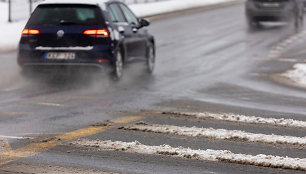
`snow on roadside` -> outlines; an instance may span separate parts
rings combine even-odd
[[[237,122],[245,123],[260,124],[267,124],[271,125],[280,126],[293,127],[306,128],[306,122],[297,120],[280,118],[281,119],[272,118],[268,118],[253,116],[249,116],[236,114],[230,113],[212,113],[206,112],[202,113],[198,113],[178,112],[164,112],[164,114],[172,114],[177,115],[194,117],[196,118],[203,119],[207,118],[208,119],[212,119],[224,121]]]
[[[189,1],[183,0],[170,0],[166,1],[163,1],[151,3],[149,5],[144,3],[142,4],[133,4],[129,5],[131,9],[135,12],[136,15],[140,17],[149,16],[177,11],[195,8],[198,7],[212,5],[218,4],[226,2],[234,1],[236,0],[187,0]]]
[[[187,9],[203,6],[217,4],[225,2],[235,1],[237,0],[187,0],[189,1],[183,0],[167,0],[169,1],[164,1],[148,3],[138,4],[133,4],[129,5],[130,7],[135,13],[138,17],[151,16],[164,13]],[[7,23],[8,17],[8,7],[7,3],[0,2],[0,40],[0,52],[3,51],[13,50],[17,48],[18,43],[20,39],[22,30],[26,23],[26,20],[21,21],[13,23]]]
[[[275,156],[269,155],[260,154],[255,156],[253,155],[241,154],[235,154],[230,151],[226,150],[209,150],[211,149],[203,150],[195,150],[188,148],[181,147],[175,148],[168,145],[152,146],[144,145],[138,142],[125,142],[117,141],[115,142],[111,141],[89,140],[83,139],[69,143],[72,145],[88,147],[93,148],[97,148],[97,150],[105,150],[120,151],[132,153],[136,153],[152,155],[163,155],[176,157],[183,158],[194,159],[206,161],[218,161],[234,163],[245,164],[259,166],[290,169],[301,170],[306,171],[306,159],[295,158]]]
[[[26,21],[21,21],[12,23],[8,23],[8,7],[7,3],[1,2],[0,3],[0,47],[0,52],[3,51],[5,51],[17,49],[17,47],[19,40],[20,39],[22,30],[25,25]]]
[[[306,145],[306,137],[300,137],[286,136],[276,135],[256,134],[238,130],[215,129],[211,128],[184,127],[168,125],[148,124],[146,123],[142,122],[134,125],[126,126],[123,128],[126,130],[131,130],[148,132],[168,134],[171,134],[184,136],[199,137],[211,138],[225,140],[235,140],[252,142],[256,142],[274,144],[286,144],[304,146]]]
[[[291,70],[288,71],[281,75],[284,77],[288,78],[298,85],[301,86],[306,87],[306,64],[295,64],[293,68],[295,69]]]

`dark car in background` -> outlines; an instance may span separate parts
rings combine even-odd
[[[247,0],[246,5],[245,3],[246,14],[247,20],[250,27],[251,28],[258,27],[261,21],[262,22],[266,22],[266,21],[270,22],[277,21],[285,21],[289,22],[293,21],[295,27],[298,28],[302,26],[303,22],[303,17],[304,9],[303,0]]]
[[[123,74],[123,67],[125,63],[141,60],[146,62],[148,72],[152,73],[154,69],[155,57],[155,44],[154,37],[144,28],[150,24],[146,19],[138,19],[128,7],[124,3],[117,1],[88,0],[84,1],[62,0],[49,0],[39,5],[32,14],[23,31],[19,46],[18,62],[22,69],[34,71],[57,70],[74,68],[78,69],[84,67],[103,69],[107,69],[111,68],[115,78],[120,79]]]

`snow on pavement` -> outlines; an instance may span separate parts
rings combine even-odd
[[[258,124],[266,124],[278,126],[295,127],[306,128],[306,122],[297,120],[280,118],[281,119],[272,118],[268,118],[253,116],[249,116],[236,114],[230,113],[211,113],[207,112],[201,113],[179,112],[162,112],[165,114],[171,114],[197,118],[202,119],[206,119],[204,118],[211,119],[224,121],[237,122],[245,123]]]
[[[274,135],[258,134],[237,130],[216,129],[210,128],[185,127],[169,125],[165,125],[151,124],[141,122],[134,125],[126,126],[123,128],[126,130],[131,130],[156,133],[171,134],[184,136],[199,137],[211,138],[225,140],[235,140],[253,142],[265,143],[274,144],[284,144],[304,146],[306,145],[306,137],[298,137],[288,136]]]
[[[187,0],[189,1],[183,0],[170,0],[166,1],[148,3],[138,4],[133,4],[129,5],[131,9],[135,12],[136,15],[140,17],[147,16],[151,16],[164,13],[187,9],[203,6],[217,4],[225,2],[235,1],[237,0]],[[0,52],[3,51],[13,50],[17,49],[18,43],[21,35],[22,30],[27,22],[25,20],[17,22],[11,23],[7,23],[8,17],[8,7],[7,3],[0,2],[0,40]]]
[[[288,78],[299,86],[306,87],[306,64],[295,64],[293,68],[295,69],[291,70],[290,70],[286,72],[281,76]]]
[[[136,141],[137,142],[105,141],[95,140],[91,140],[81,139],[68,144],[73,145],[84,147],[96,148],[98,150],[102,150],[121,151],[126,152],[153,155],[164,155],[169,156],[207,161],[218,161],[234,163],[245,164],[259,166],[290,169],[301,170],[306,171],[306,159],[295,158],[276,156],[260,154],[255,156],[254,155],[240,154],[235,154],[230,151],[226,150],[213,150],[209,149],[205,150],[195,150],[188,148],[181,147],[175,148],[168,145],[152,146],[144,145]]]

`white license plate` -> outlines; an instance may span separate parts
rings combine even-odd
[[[49,52],[46,57],[48,58],[46,59],[50,59],[63,60],[74,60],[76,56],[75,57],[75,53],[71,52]]]
[[[268,3],[262,3],[262,6],[264,7],[275,8],[273,7],[277,8],[275,7],[280,7],[280,3],[274,3],[270,2]]]

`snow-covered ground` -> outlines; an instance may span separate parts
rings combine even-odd
[[[299,86],[306,87],[306,64],[296,64],[295,66],[294,64],[294,69],[292,70],[290,70],[283,74],[281,75],[283,76],[287,78],[288,78]]]
[[[222,3],[227,2],[234,1],[236,0],[167,0],[169,1],[164,1],[156,2],[148,4],[142,3],[144,4],[133,4],[129,5],[132,10],[134,11],[137,16],[149,16],[166,13],[176,11],[194,8],[198,7],[205,6]]]
[[[232,1],[237,1],[235,0],[187,0],[189,1],[183,0],[169,0],[167,1],[163,1],[148,3],[133,4],[129,5],[131,9],[135,12],[136,15],[140,17],[149,16],[165,13],[181,10],[193,8],[203,6],[217,4]],[[0,38],[0,52],[3,51],[13,50],[17,48],[18,42],[20,38],[22,30],[26,23],[26,20],[13,23],[7,23],[8,17],[8,7],[7,3],[0,2]]]
[[[17,48],[17,44],[20,38],[22,30],[26,22],[27,21],[21,21],[13,23],[8,23],[8,7],[7,3],[0,2],[0,46],[0,52],[3,51],[16,49]]]

